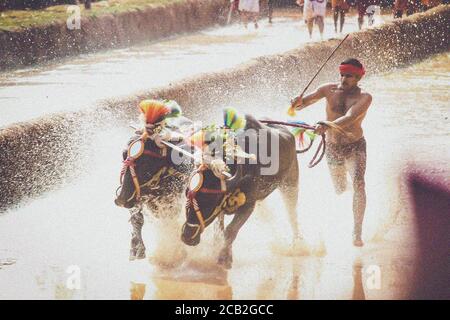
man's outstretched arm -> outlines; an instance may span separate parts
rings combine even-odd
[[[313,92],[309,94],[304,97],[301,95],[294,98],[291,102],[291,106],[296,110],[298,111],[303,109],[315,103],[320,100],[326,96],[326,91],[327,91],[330,84],[326,84],[319,87]]]

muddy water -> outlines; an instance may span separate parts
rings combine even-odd
[[[228,272],[215,266],[216,247],[213,240],[213,227],[207,231],[198,247],[187,248],[179,241],[180,221],[162,221],[149,217],[143,230],[149,260],[128,263],[130,233],[127,211],[114,206],[113,199],[120,169],[121,141],[125,142],[131,133],[129,128],[119,127],[92,137],[95,155],[82,175],[72,184],[0,216],[0,298],[67,299],[375,299],[405,298],[415,271],[415,244],[411,213],[406,203],[399,199],[397,191],[397,173],[406,161],[426,166],[444,167],[450,159],[449,106],[450,54],[443,54],[413,66],[362,80],[362,86],[375,96],[365,123],[365,133],[368,143],[368,165],[366,178],[368,202],[364,227],[365,246],[359,250],[351,245],[352,216],[350,191],[338,197],[333,194],[325,163],[313,169],[305,168],[311,154],[301,156],[301,188],[298,212],[302,228],[312,254],[300,257],[290,246],[290,231],[279,193],[275,193],[259,206],[240,233],[235,243],[233,268]],[[280,104],[276,110],[247,103],[239,106],[259,116],[280,117],[286,106]],[[324,118],[323,104],[318,103],[297,116],[311,123]]]
[[[0,127],[19,121],[24,121],[53,112],[78,110],[92,106],[99,100],[133,94],[137,91],[151,89],[192,75],[231,67],[255,57],[283,52],[297,47],[309,41],[304,23],[296,13],[290,12],[275,17],[273,26],[267,23],[267,19],[262,21],[257,32],[251,25],[248,30],[237,24],[222,28],[211,29],[188,35],[178,36],[155,43],[83,56],[65,60],[60,63],[0,74]],[[355,17],[349,17],[346,23],[345,32],[357,31],[357,22]],[[327,19],[325,39],[335,36],[331,20]],[[316,29],[313,41],[320,40]],[[389,18],[380,17],[378,24]]]

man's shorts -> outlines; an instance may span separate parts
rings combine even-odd
[[[366,141],[364,137],[355,142],[347,144],[342,144],[326,143],[326,156],[328,164],[337,166],[345,164],[345,160],[356,157],[357,159],[366,160]]]

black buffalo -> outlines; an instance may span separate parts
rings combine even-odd
[[[159,146],[151,136],[153,132],[148,130],[140,130],[131,138],[123,152],[123,166],[121,174],[121,183],[115,201],[116,205],[129,209],[131,216],[130,221],[133,227],[130,254],[130,260],[145,258],[145,246],[142,237],[142,229],[144,222],[143,209],[147,208],[156,216],[173,216],[179,213],[182,207],[181,199],[190,173],[193,169],[193,164],[189,158],[183,157],[169,147]],[[192,130],[192,122],[184,117],[171,120],[171,125],[164,128],[179,137],[169,142],[182,148],[186,147],[183,140],[184,131],[180,133],[180,128]],[[143,147],[136,157],[130,156],[130,149],[138,149],[141,142]],[[157,126],[151,130],[158,130]],[[179,159],[185,159],[181,163]],[[174,158],[174,154],[179,156]]]
[[[218,263],[229,269],[232,263],[232,244],[236,237],[239,230],[253,212],[256,202],[264,199],[276,189],[280,190],[287,209],[292,230],[295,238],[299,236],[296,208],[298,199],[299,168],[298,164],[295,139],[289,130],[282,126],[274,125],[266,126],[251,116],[246,115],[246,126],[242,133],[237,135],[236,140],[243,143],[243,138],[248,139],[243,149],[247,154],[252,151],[248,140],[256,141],[258,149],[266,145],[268,153],[278,158],[279,163],[277,172],[271,175],[263,175],[261,169],[265,167],[258,155],[255,165],[251,164],[247,159],[245,163],[236,163],[228,165],[234,177],[224,180],[214,174],[209,165],[199,167],[191,176],[191,181],[186,192],[188,200],[186,208],[186,220],[182,228],[182,241],[188,245],[195,246],[200,242],[201,232],[219,216],[223,214],[232,214],[233,218],[224,231],[225,243],[219,255]],[[277,150],[271,150],[270,141],[278,137],[279,144]],[[262,140],[262,129],[269,139]],[[224,181],[227,186],[224,192]]]

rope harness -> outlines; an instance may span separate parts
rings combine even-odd
[[[162,138],[158,135],[164,127],[164,123],[159,123],[157,124],[147,124],[143,133],[141,137],[130,143],[127,152],[127,157],[122,163],[122,168],[120,174],[120,185],[116,192],[116,193],[122,188],[123,184],[123,179],[128,169],[129,169],[135,188],[135,191],[127,201],[129,201],[135,197],[138,202],[141,196],[141,187],[136,172],[136,160],[143,154],[154,158],[161,159],[165,159],[167,156],[167,147],[161,143]],[[145,150],[145,142],[149,139],[154,140],[155,145],[161,149],[161,154],[150,150]],[[132,154],[132,149],[136,144],[140,144],[139,149],[136,154]]]
[[[325,134],[321,134],[321,141],[313,157],[309,163],[307,167],[311,168],[315,167],[323,158],[326,150],[326,145]],[[315,130],[315,127],[307,124],[302,124],[286,122],[273,120],[260,120],[261,123],[270,124],[281,125],[300,128],[307,130]],[[297,153],[303,153],[308,151],[313,145],[314,139],[311,139],[310,143],[306,148],[301,150],[297,150]],[[329,126],[328,122],[321,122],[323,121],[317,123],[320,124]],[[316,158],[321,150],[321,153],[318,159]]]
[[[202,187],[203,181],[203,176],[202,172],[207,169],[207,164],[202,163],[198,169],[191,174],[190,183],[195,175],[201,175],[198,185],[193,187],[190,184],[186,192],[187,201],[186,204],[186,214],[188,214],[190,209],[193,209],[200,224],[194,224],[186,222],[186,225],[197,228],[196,232],[191,237],[191,239],[195,238],[199,232],[202,233],[208,224],[214,217],[213,215],[207,219],[205,219],[197,200],[197,193],[218,194],[225,194],[227,190],[223,187],[224,177],[215,175],[221,180],[222,185],[222,189],[210,189]],[[325,138],[325,134],[321,134],[321,141],[313,157],[309,163],[308,167],[311,168],[317,165],[324,157],[326,147]],[[260,120],[260,122],[267,124],[274,124],[301,128],[307,130],[315,130],[315,127],[307,124],[302,124],[271,120]],[[314,139],[311,139],[310,143],[305,149],[297,150],[297,153],[303,153],[308,151],[313,146]],[[326,125],[332,127],[326,120],[325,122],[318,122],[318,124]],[[223,221],[221,221],[222,227],[223,229]]]
[[[226,190],[226,186],[223,182],[225,178],[221,176],[217,178],[221,180],[221,189],[214,189],[206,188],[202,187],[203,183],[203,172],[209,167],[205,164],[201,164],[197,170],[193,172],[190,178],[190,184],[186,192],[187,201],[186,204],[186,214],[188,214],[190,209],[194,210],[195,213],[200,224],[193,224],[185,222],[188,226],[198,228],[197,232],[191,238],[195,238],[198,232],[202,233],[206,227],[208,223],[215,216],[212,216],[205,220],[204,216],[200,208],[196,197],[198,193],[211,194],[217,194],[215,195],[225,194]],[[197,185],[193,187],[191,183],[193,179],[196,175],[199,177],[199,181]]]

